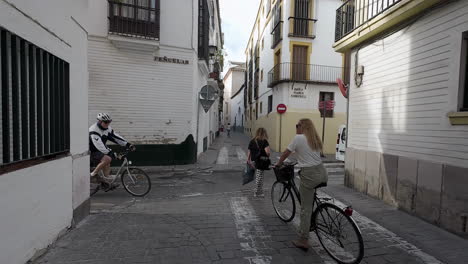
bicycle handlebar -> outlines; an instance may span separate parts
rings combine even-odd
[[[130,152],[132,152],[134,151],[129,148],[126,148],[126,150],[120,153],[117,154],[121,157],[119,158],[122,159],[126,157],[127,157]]]
[[[297,162],[283,162],[282,166],[287,167],[291,166],[293,167],[299,163]],[[275,168],[278,166],[274,165],[270,165],[270,168]]]

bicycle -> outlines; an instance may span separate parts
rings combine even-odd
[[[331,257],[339,263],[346,264],[351,264],[360,263],[364,254],[364,245],[361,231],[355,222],[352,217],[353,209],[349,206],[343,209],[330,202],[333,198],[319,197],[316,189],[327,186],[325,182],[315,187],[315,194],[313,204],[315,209],[312,214],[311,221],[311,231],[315,232],[322,246]],[[296,212],[295,195],[300,205],[301,202],[300,194],[294,180],[294,167],[296,163],[286,164],[279,168],[273,167],[274,172],[277,179],[272,188],[271,193],[271,197],[274,209],[279,218],[285,222],[289,222],[293,220]],[[356,239],[350,243],[350,247],[356,248],[349,253],[344,243],[347,239],[352,237]]]
[[[133,164],[128,159],[128,154],[131,150],[127,149],[122,153],[120,154],[122,163],[119,169],[115,175],[111,175],[106,178],[101,170],[98,175],[103,179],[108,180],[106,184],[108,184],[112,187],[107,188],[103,182],[98,180],[98,183],[90,182],[90,197],[97,193],[101,189],[106,189],[105,192],[115,190],[114,183],[120,178],[123,186],[126,191],[130,194],[137,197],[142,197],[149,193],[151,189],[151,181],[149,177],[146,172],[141,169],[134,167],[128,167]]]

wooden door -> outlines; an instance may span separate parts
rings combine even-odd
[[[293,47],[292,80],[297,81],[303,81],[308,80],[307,67],[308,67],[307,62],[307,54],[308,47],[306,46],[294,45]]]

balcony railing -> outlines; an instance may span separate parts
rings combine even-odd
[[[276,85],[283,82],[291,82],[314,83],[336,83],[336,78],[342,78],[343,67],[328,66],[308,64],[296,63],[281,63],[276,65],[269,71],[268,76],[268,87],[272,88]]]
[[[308,18],[290,17],[289,17],[289,23],[293,25],[290,28],[289,37],[293,37],[314,38],[313,31],[313,27],[314,23],[318,20],[314,19]]]
[[[159,40],[160,32],[160,17],[159,0],[109,0],[109,33],[113,34],[150,39],[155,39]]]
[[[272,35],[272,45],[271,47],[272,49],[276,47],[276,46],[282,39],[282,33],[283,21],[279,21],[273,28],[271,33]]]
[[[344,37],[358,27],[384,12],[395,5],[402,0],[348,0],[341,6],[336,10],[336,20],[335,37],[335,41],[338,41]]]

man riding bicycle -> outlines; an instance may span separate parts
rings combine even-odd
[[[110,126],[112,120],[109,114],[105,113],[99,113],[97,116],[97,123],[93,124],[89,129],[89,148],[91,152],[90,158],[91,166],[97,166],[92,173],[91,171],[91,177],[98,177],[98,173],[102,170],[106,179],[99,179],[97,180],[108,184],[106,181],[110,173],[110,166],[112,159],[121,159],[118,155],[106,146],[107,139],[111,141],[122,146],[126,146],[128,148],[133,151],[136,149],[135,146],[129,143],[122,137],[116,133],[114,131]]]

